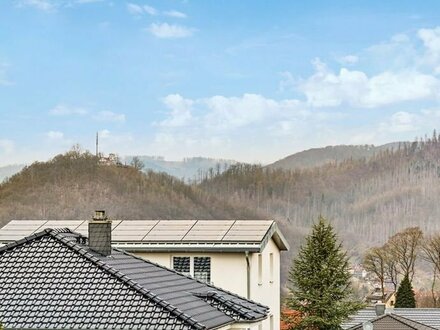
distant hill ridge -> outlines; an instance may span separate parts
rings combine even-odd
[[[22,170],[25,166],[24,164],[16,164],[14,165],[9,165],[1,167],[0,168],[0,183],[4,181],[3,180],[13,175]]]
[[[296,153],[268,165],[268,167],[273,168],[287,169],[291,170],[293,169],[310,168],[324,165],[328,163],[338,162],[350,159],[370,158],[382,150],[394,150],[410,142],[395,142],[379,146],[369,145],[343,145],[329,146],[321,148],[313,148]]]
[[[168,174],[187,181],[196,181],[200,179],[200,174],[207,171],[212,168],[218,174],[224,171],[231,165],[237,163],[237,161],[225,159],[218,159],[202,157],[192,157],[186,158],[181,161],[167,161],[164,157],[156,156],[126,156],[122,160],[129,165],[133,158],[136,157],[144,164],[144,171],[152,170],[156,172],[164,172]]]

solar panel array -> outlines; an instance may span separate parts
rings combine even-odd
[[[116,242],[227,242],[260,242],[268,231],[273,223],[271,220],[112,220],[112,240]],[[7,242],[17,240],[48,228],[67,228],[86,236],[88,235],[88,220],[13,220],[0,229],[0,242]]]

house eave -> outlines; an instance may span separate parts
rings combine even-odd
[[[223,252],[239,253],[242,252],[260,252],[262,248],[260,243],[215,243],[205,242],[207,243],[199,242],[147,242],[113,242],[113,246],[131,252]]]

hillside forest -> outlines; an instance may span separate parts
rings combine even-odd
[[[281,278],[285,281],[292,257],[313,222],[321,215],[330,220],[353,260],[360,263],[367,248],[384,244],[394,234],[408,227],[418,227],[426,234],[440,231],[440,224],[437,220],[440,216],[440,142],[435,132],[432,137],[410,143],[402,143],[390,149],[382,149],[367,157],[345,159],[314,167],[287,169],[270,166],[239,164],[232,165],[223,173],[213,170],[207,171],[196,181],[189,184],[168,175],[149,171],[145,174],[131,166],[101,166],[96,157],[77,148],[48,162],[37,162],[27,167],[0,185],[0,219],[1,225],[12,219],[87,219],[95,208],[105,208],[113,218],[128,219],[239,219],[256,219],[269,218],[277,220],[292,248],[283,257]]]

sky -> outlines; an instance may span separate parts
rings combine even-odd
[[[430,136],[440,124],[440,1],[309,1],[138,0],[1,0],[0,8],[0,165],[30,162],[47,159],[68,150],[75,144],[94,152],[95,134],[99,131],[101,152],[122,155],[158,155],[173,160],[196,156],[219,158],[266,164],[304,149],[340,144],[381,144]]]

